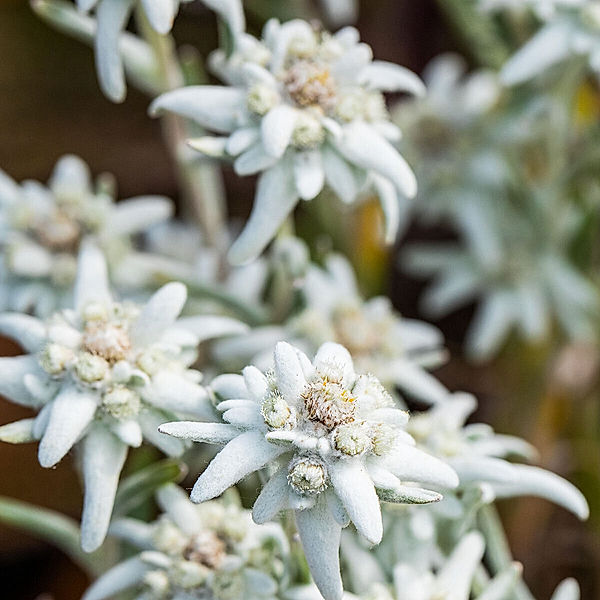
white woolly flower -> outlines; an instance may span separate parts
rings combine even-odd
[[[217,342],[214,349],[217,357],[226,361],[236,355],[265,369],[271,367],[272,357],[264,348],[271,348],[279,340],[284,339],[310,353],[314,353],[325,341],[336,341],[348,349],[359,372],[372,374],[392,393],[396,388],[424,402],[431,403],[442,401],[448,393],[443,385],[424,369],[439,366],[445,359],[442,334],[436,328],[422,321],[401,318],[386,297],[376,297],[365,301],[360,294],[355,274],[349,261],[341,255],[333,254],[327,257],[324,268],[310,264],[305,275],[297,286],[304,308],[289,318],[283,326],[260,327],[243,336]]]
[[[96,20],[94,45],[98,78],[103,93],[114,102],[122,102],[126,95],[125,70],[123,56],[124,47],[123,37],[132,13],[138,10],[143,13],[151,28],[158,34],[164,35],[170,32],[180,5],[192,0],[76,0],[78,8],[85,13],[95,9]],[[219,13],[235,36],[245,28],[245,23],[240,0],[203,0],[205,4]],[[144,54],[140,40],[127,40],[128,44],[126,50],[133,55]]]
[[[471,394],[455,393],[445,401],[425,412],[413,415],[406,429],[417,442],[418,446],[448,463],[458,474],[462,488],[471,485],[483,486],[488,503],[497,498],[532,495],[547,499],[569,510],[584,521],[589,515],[588,505],[583,495],[574,485],[550,471],[532,465],[509,462],[508,458],[532,459],[536,457],[536,449],[523,440],[514,436],[498,434],[488,425],[481,423],[466,424],[468,418],[478,406],[476,400]]]
[[[158,290],[145,305],[115,301],[110,294],[104,257],[96,247],[84,243],[79,259],[74,308],[56,313],[45,321],[22,314],[8,313],[0,315],[0,333],[15,338],[29,355],[0,359],[0,393],[11,401],[40,410],[36,418],[23,420],[0,428],[0,439],[9,442],[39,441],[39,462],[44,467],[54,467],[75,445],[81,454],[85,494],[82,522],[82,547],[89,552],[101,544],[107,529],[120,472],[129,447],[139,447],[143,438],[170,455],[180,455],[184,449],[184,443],[158,434],[157,426],[174,415],[188,415],[210,420],[215,416],[205,389],[199,385],[201,373],[188,367],[195,361],[197,344],[204,339],[244,331],[245,325],[227,317],[205,316],[178,318],[186,299],[186,288],[180,283],[170,283]]]
[[[208,502],[199,506],[191,503],[183,490],[172,483],[158,489],[157,500],[164,513],[155,522],[147,523],[133,519],[114,521],[110,533],[140,549],[140,553],[108,570],[85,593],[82,600],[108,600],[124,590],[133,590],[135,600],[179,600],[183,599],[230,600],[276,600],[284,559],[289,551],[286,537],[280,527],[274,524],[258,525],[252,522],[251,514],[237,503]]]
[[[344,202],[352,203],[367,185],[373,185],[379,195],[386,218],[386,239],[393,242],[397,229],[401,202],[416,193],[416,180],[409,166],[390,142],[399,139],[400,131],[389,119],[383,92],[400,91],[423,95],[425,87],[415,74],[395,64],[372,60],[371,48],[360,41],[356,29],[346,28],[333,35],[315,29],[305,21],[295,20],[281,24],[272,19],[266,24],[261,41],[246,35],[238,36],[236,49],[229,59],[220,51],[212,57],[212,67],[229,86],[192,86],[163,94],[151,105],[151,113],[170,111],[192,119],[204,127],[227,136],[216,138],[201,138],[190,142],[197,150],[233,159],[236,173],[242,175],[260,173],[254,207],[246,227],[231,249],[230,260],[235,263],[246,262],[260,254],[300,199],[313,200],[327,183]]]
[[[202,502],[218,495],[250,473],[268,466],[272,475],[255,502],[252,515],[258,524],[271,519],[280,511],[288,508],[295,511],[297,525],[307,560],[316,584],[326,600],[340,599],[342,594],[338,550],[341,531],[351,520],[361,535],[372,544],[380,543],[383,534],[380,501],[424,504],[442,499],[439,493],[412,485],[416,483],[443,488],[454,488],[458,482],[455,472],[448,466],[416,448],[404,429],[409,414],[396,408],[390,396],[373,376],[356,374],[349,352],[337,343],[322,344],[312,364],[303,352],[282,341],[274,350],[274,370],[265,376],[256,367],[245,367],[243,376],[222,375],[212,383],[213,390],[222,401],[217,406],[227,424],[181,422],[162,425],[160,431],[182,439],[226,444],[197,481],[190,496],[194,502]]]
[[[426,291],[423,301],[425,311],[432,315],[442,316],[474,300],[481,300],[467,335],[467,348],[473,359],[486,360],[498,352],[511,329],[515,328],[529,341],[539,341],[549,334],[552,321],[556,321],[572,339],[590,340],[599,304],[599,296],[591,281],[575,267],[565,253],[575,234],[580,213],[572,204],[555,202],[555,198],[544,198],[544,202],[532,202],[527,213],[521,213],[507,202],[470,202],[460,221],[465,248],[453,244],[415,245],[406,250],[406,266],[417,276],[434,276],[433,282]]]
[[[600,3],[596,0],[580,0],[541,3],[536,8],[539,16],[545,19],[545,23],[533,37],[507,61],[501,72],[501,79],[507,85],[516,85],[536,77],[552,67],[568,59],[582,57],[586,59],[590,70],[596,74],[600,74]]]
[[[169,217],[172,211],[172,204],[167,198],[156,196],[137,197],[117,203],[99,179],[96,189],[92,184],[88,167],[79,157],[67,155],[58,160],[47,186],[34,181],[25,181],[19,185],[0,170],[0,246],[3,256],[0,266],[0,308],[27,312],[32,311],[45,317],[58,307],[66,305],[76,272],[77,252],[83,239],[92,238],[108,253],[112,263],[117,263],[128,255],[131,236],[143,231],[152,225]]]

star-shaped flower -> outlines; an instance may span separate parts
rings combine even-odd
[[[110,191],[100,177],[97,186],[93,187],[87,165],[78,156],[66,155],[57,162],[47,186],[30,180],[19,185],[0,170],[0,247],[4,256],[0,268],[0,308],[27,312],[31,311],[45,317],[58,307],[67,305],[76,271],[77,253],[83,239],[92,238],[112,258],[111,263],[117,263],[128,254],[131,236],[144,231],[153,224],[168,218],[174,208],[167,198],[156,196],[138,197],[115,203]]]
[[[282,23],[272,19],[266,24],[261,41],[246,34],[237,36],[237,49],[228,59],[221,51],[212,57],[212,66],[229,86],[189,86],[161,95],[150,107],[153,114],[170,111],[189,118],[210,130],[227,135],[192,140],[190,145],[205,153],[232,159],[238,175],[260,174],[254,207],[246,227],[231,249],[230,260],[236,263],[246,262],[260,254],[300,199],[313,200],[327,183],[344,202],[353,203],[368,184],[375,187],[386,215],[386,239],[392,242],[397,231],[402,198],[415,196],[416,180],[409,166],[390,142],[400,138],[400,131],[389,119],[383,92],[424,93],[424,86],[415,74],[403,67],[383,61],[373,61],[370,47],[360,42],[357,30],[347,27],[334,34],[316,30],[307,22],[298,20]]]
[[[0,427],[0,439],[13,443],[39,440],[39,462],[44,467],[54,467],[74,446],[81,455],[85,493],[82,521],[82,547],[88,551],[98,548],[106,534],[118,481],[129,447],[139,447],[143,438],[170,455],[180,455],[184,449],[183,442],[157,434],[157,425],[176,415],[187,415],[210,420],[215,416],[212,404],[200,382],[203,374],[188,367],[196,360],[196,346],[202,340],[243,331],[244,325],[228,317],[206,316],[178,318],[186,299],[186,288],[180,283],[171,283],[158,290],[145,305],[115,301],[109,291],[106,266],[103,256],[96,247],[85,244],[81,251],[75,288],[75,308],[56,313],[45,321],[22,314],[6,313],[0,316],[0,333],[16,339],[29,354],[0,359],[0,393],[14,402],[40,410],[37,416]]]
[[[454,471],[442,462],[416,448],[404,429],[409,414],[394,407],[394,402],[374,375],[356,375],[350,353],[339,344],[327,343],[321,346],[312,363],[302,352],[282,341],[275,347],[273,372],[264,375],[254,367],[246,367],[243,376],[222,375],[211,384],[217,396],[224,399],[218,406],[227,424],[179,422],[162,425],[160,431],[183,439],[226,444],[197,481],[190,496],[194,502],[201,502],[217,496],[247,475],[268,465],[272,474],[255,503],[252,514],[257,523],[265,522],[284,509],[294,509],[298,529],[308,563],[316,584],[326,600],[339,599],[342,594],[338,550],[341,531],[351,520],[361,535],[372,544],[380,543],[383,532],[380,501],[424,504],[442,499],[439,493],[412,485],[418,483],[441,488],[455,488],[459,481]]]

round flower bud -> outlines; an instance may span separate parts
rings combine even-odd
[[[166,518],[162,518],[153,526],[152,536],[153,543],[156,549],[167,554],[177,554],[183,552],[188,543],[188,539],[183,535],[180,529],[173,524],[173,522]]]
[[[83,320],[87,322],[90,321],[102,321],[108,319],[108,310],[105,304],[100,302],[90,302],[83,307],[82,316]]]
[[[291,411],[288,405],[282,396],[277,390],[269,394],[263,401],[261,407],[261,413],[267,425],[273,428],[281,428],[285,426],[291,415]]]
[[[45,371],[51,375],[57,375],[64,371],[68,363],[73,358],[73,353],[71,349],[56,343],[49,343],[44,347],[39,356],[39,361],[40,365]]]
[[[363,423],[350,423],[352,424],[342,425],[337,428],[334,437],[334,442],[336,449],[345,454],[352,456],[362,454],[371,448],[371,439]]]
[[[288,481],[291,487],[297,492],[302,495],[311,495],[320,493],[327,487],[327,472],[324,464],[316,459],[302,457],[293,461],[290,465],[288,476]]]
[[[75,371],[77,376],[81,380],[87,383],[91,383],[100,381],[105,378],[109,370],[109,364],[105,359],[89,352],[82,352],[78,354],[75,365]]]
[[[279,101],[279,96],[276,90],[270,86],[262,83],[257,83],[249,89],[246,101],[248,110],[253,113],[262,116],[271,110]]]
[[[137,359],[137,364],[141,370],[151,376],[157,373],[165,364],[166,359],[163,352],[155,348],[150,348],[142,353]]]
[[[393,427],[383,423],[379,423],[373,428],[371,437],[372,449],[373,453],[377,455],[382,455],[390,451],[392,448],[396,439],[396,433]]]
[[[196,562],[182,560],[177,562],[172,569],[172,580],[174,584],[185,589],[189,589],[196,588],[204,584],[210,572],[208,568],[201,564]]]
[[[126,418],[138,414],[141,402],[138,394],[126,387],[122,386],[118,386],[105,393],[102,398],[102,406],[105,411],[116,418]]]
[[[316,147],[323,143],[325,136],[325,131],[320,122],[313,114],[306,110],[303,110],[299,112],[292,135],[292,144],[299,149],[306,149]]]
[[[152,595],[160,598],[166,596],[169,590],[170,585],[168,576],[165,572],[158,570],[154,570],[146,573],[143,580],[144,585],[150,588]]]
[[[350,122],[363,117],[363,99],[358,93],[348,93],[340,97],[335,108],[336,116],[344,121]]]

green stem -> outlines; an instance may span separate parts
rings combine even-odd
[[[109,561],[104,547],[96,552],[90,554],[84,553],[80,546],[80,531],[77,523],[72,519],[51,510],[39,507],[17,500],[0,497],[0,522],[30,534],[49,543],[63,551],[74,563],[91,576],[97,576],[103,572]]]
[[[506,537],[497,509],[494,505],[486,505],[481,508],[478,515],[479,527],[485,538],[486,542],[486,554],[492,575],[495,575],[509,568],[513,562],[513,558]],[[522,579],[517,582],[514,591],[514,596],[515,600],[535,600],[533,596]]]
[[[509,56],[509,51],[488,17],[479,12],[475,4],[469,0],[438,0],[438,6],[462,40],[463,45],[481,66],[487,67],[497,70],[505,63]]]
[[[254,326],[266,325],[269,321],[269,317],[266,310],[259,307],[247,305],[236,297],[224,290],[217,287],[205,285],[196,281],[179,278],[176,280],[185,284],[191,294],[198,297],[216,301],[224,307],[230,310],[249,325]],[[157,280],[161,283],[166,283],[173,280],[171,277],[158,275]]]
[[[185,120],[176,115],[168,113],[162,116],[162,128],[166,145],[177,167],[177,176],[185,201],[184,209],[198,222],[208,244],[220,250],[226,237],[224,233],[226,229],[226,206],[221,172],[216,165],[206,159],[195,154],[187,145],[187,141],[192,135]],[[184,75],[177,57],[173,36],[159,34],[150,26],[142,9],[138,8],[136,18],[140,34],[153,49],[158,63],[164,91],[174,90],[185,85]]]

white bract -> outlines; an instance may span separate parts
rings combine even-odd
[[[271,474],[254,505],[253,514],[256,522],[263,523],[287,508],[295,511],[297,526],[307,560],[316,584],[326,600],[342,598],[338,550],[341,531],[351,520],[360,534],[372,544],[380,543],[383,534],[380,501],[423,504],[440,500],[440,493],[413,485],[420,484],[446,489],[456,487],[459,479],[450,467],[415,447],[412,439],[404,430],[409,414],[394,407],[394,401],[373,375],[356,375],[349,352],[337,343],[322,344],[312,364],[301,351],[282,341],[275,347],[274,370],[265,376],[256,367],[245,367],[243,376],[222,375],[211,386],[221,401],[217,406],[227,424],[178,422],[161,425],[160,431],[182,439],[226,444],[197,481],[190,496],[194,502],[201,502],[217,496],[249,474],[268,466]]]
[[[424,369],[441,365],[445,358],[442,334],[434,327],[421,321],[403,318],[395,311],[388,298],[381,296],[365,300],[361,296],[355,274],[349,261],[341,255],[331,254],[326,258],[324,268],[310,263],[305,276],[296,285],[303,302],[303,308],[288,318],[283,326],[269,326],[256,328],[243,336],[220,341],[214,346],[217,356],[226,360],[238,355],[265,369],[270,367],[272,362],[271,348],[279,340],[286,340],[311,354],[327,341],[337,342],[347,348],[353,358],[357,371],[363,373],[372,373],[391,394],[396,388],[424,402],[431,403],[442,401],[448,393],[442,384]]]
[[[156,196],[137,197],[117,203],[108,191],[102,189],[101,182],[94,189],[87,165],[78,157],[67,155],[58,161],[46,187],[35,181],[25,181],[19,185],[0,170],[0,247],[4,256],[0,266],[0,308],[27,312],[32,311],[44,317],[70,299],[70,291],[76,272],[77,252],[84,238],[93,238],[116,263],[128,254],[131,235],[142,232],[152,225],[169,217],[172,211],[172,204],[167,198]]]
[[[289,550],[286,538],[281,528],[276,524],[260,525],[253,523],[250,511],[242,509],[238,502],[208,502],[201,505],[192,504],[183,490],[172,483],[159,489],[157,495],[158,504],[165,512],[155,521],[151,523],[130,519],[115,521],[111,527],[111,533],[138,548],[140,553],[108,570],[85,593],[82,600],[107,600],[126,590],[133,590],[136,600],[250,600],[275,600]]]
[[[489,425],[482,423],[466,423],[468,418],[476,410],[477,402],[471,394],[455,393],[444,402],[433,407],[429,411],[413,415],[407,426],[407,430],[417,442],[419,447],[445,461],[457,472],[463,489],[472,484],[483,488],[487,504],[497,498],[531,495],[545,498],[569,510],[584,521],[589,515],[589,508],[584,497],[574,485],[552,472],[531,465],[509,462],[509,458],[531,459],[536,457],[536,450],[528,443],[517,437],[495,433]]]
[[[583,58],[587,63],[590,70],[598,76],[600,72],[600,3],[596,0],[580,0],[580,1],[553,3],[549,11],[547,7],[541,14],[545,20],[544,24],[524,46],[514,54],[504,66],[501,72],[502,81],[508,85],[520,84],[541,74],[551,67],[568,59]]]
[[[498,351],[511,329],[515,327],[529,341],[539,341],[549,334],[552,321],[556,320],[571,338],[583,340],[590,339],[599,300],[597,291],[589,280],[571,262],[565,252],[577,231],[580,217],[575,206],[557,202],[557,197],[542,195],[542,190],[532,189],[530,212],[522,215],[507,203],[471,203],[469,213],[463,213],[461,223],[465,240],[465,249],[453,244],[414,246],[407,251],[406,262],[411,271],[420,276],[433,275],[434,279],[424,298],[424,309],[433,315],[444,315],[473,300],[481,301],[467,335],[467,348],[472,357],[480,360],[489,359]]]
[[[17,313],[0,314],[0,333],[16,339],[29,354],[0,359],[0,393],[14,402],[40,410],[38,416],[0,427],[0,439],[13,443],[39,440],[39,462],[44,467],[54,467],[75,445],[81,454],[85,494],[82,522],[82,547],[88,551],[98,548],[106,534],[118,481],[129,447],[141,446],[143,438],[169,455],[180,455],[185,447],[182,442],[157,434],[158,425],[174,415],[188,415],[204,419],[214,418],[214,411],[205,389],[200,385],[201,373],[188,367],[196,360],[196,346],[201,340],[243,331],[246,326],[230,318],[207,316],[178,318],[186,299],[186,287],[178,283],[167,284],[155,293],[145,305],[115,301],[110,294],[104,258],[97,248],[85,243],[81,250],[75,287],[75,308],[56,313],[45,321]]]
[[[398,226],[401,203],[416,194],[416,181],[411,169],[391,143],[400,137],[400,131],[389,119],[383,92],[401,91],[422,95],[425,89],[418,76],[401,66],[381,61],[373,61],[371,47],[359,42],[359,32],[348,27],[332,35],[315,29],[308,23],[298,19],[283,24],[273,19],[266,24],[260,41],[246,34],[237,36],[237,48],[229,59],[220,51],[212,57],[212,67],[229,86],[189,86],[161,95],[150,107],[153,114],[170,111],[189,118],[206,128],[226,135],[222,137],[204,137],[190,142],[193,147],[209,155],[232,158],[238,175],[260,174],[253,211],[245,229],[231,248],[230,260],[235,263],[245,263],[260,254],[300,199],[313,200],[327,183],[344,202],[354,202],[367,185],[375,186],[386,217],[386,239],[393,242]]]

